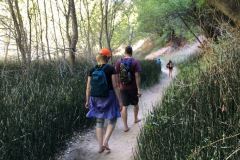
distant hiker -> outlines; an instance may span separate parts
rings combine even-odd
[[[115,127],[116,121],[117,123],[117,118],[121,116],[120,110],[121,112],[122,105],[119,88],[117,80],[117,75],[114,67],[107,64],[109,60],[110,56],[110,52],[107,48],[102,48],[98,53],[96,57],[97,65],[91,69],[88,75],[87,85],[86,90],[86,102],[85,107],[90,110],[85,117],[96,117],[96,133],[99,145],[99,149],[98,152],[101,153],[105,150],[110,150],[108,143],[110,137]],[[104,139],[103,138],[103,130],[105,118],[109,120],[107,127],[106,132]],[[105,89],[107,84],[108,90],[106,91]]]
[[[126,46],[124,54],[124,58],[118,59],[115,66],[116,71],[119,75],[120,91],[122,99],[123,108],[121,112],[122,117],[124,125],[124,130],[125,132],[129,131],[130,128],[128,127],[127,120],[127,109],[129,105],[133,105],[134,107],[134,122],[137,123],[142,119],[139,119],[138,116],[139,108],[138,103],[140,95],[141,97],[140,82],[140,77],[141,67],[139,63],[136,59],[132,58],[132,47],[130,46]]]
[[[172,72],[174,65],[172,61],[170,59],[166,66],[169,70],[169,77],[172,77]]]
[[[158,63],[156,64],[161,66],[161,62],[160,58],[158,58],[156,63]]]
[[[157,66],[160,70],[161,72],[161,61],[159,57],[156,62]]]

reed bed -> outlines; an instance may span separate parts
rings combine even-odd
[[[87,111],[85,108],[85,92],[87,76],[90,68],[94,65],[81,60],[77,62],[76,72],[70,73],[68,66],[62,62],[42,62],[33,63],[29,70],[14,62],[6,64],[1,62],[0,66],[1,70],[0,87],[0,106],[1,110],[0,115],[0,160],[39,160],[54,159],[54,155],[64,148],[72,136],[77,132],[81,132],[91,127],[95,124],[95,120],[90,118],[85,117]],[[152,77],[145,77],[142,83],[146,86],[155,82],[151,79],[159,79],[159,71],[152,71],[151,62],[141,62],[143,66],[143,74],[153,72]]]
[[[6,66],[1,70],[0,91],[1,120],[0,127],[0,159],[5,160],[16,159],[20,160],[49,159],[53,156],[57,149],[64,145],[65,141],[72,136],[73,132],[83,130],[85,127],[93,124],[92,120],[84,118],[86,111],[84,107],[85,101],[85,87],[87,70],[86,72],[80,65],[75,74],[70,74],[69,70],[65,66],[60,63],[43,63],[45,64],[36,63],[29,69],[19,69],[19,67]]]
[[[141,86],[142,88],[146,88],[150,86],[159,82],[160,81],[161,69],[161,65],[157,65],[155,60],[140,60],[139,62],[141,66],[142,70],[141,74],[140,72],[141,78]]]
[[[133,156],[137,160],[146,160],[150,159],[157,160],[184,160],[188,159],[191,160],[195,159],[200,160],[210,159],[214,160],[225,159],[239,159],[240,155],[239,152],[239,122],[240,116],[239,112],[240,96],[240,47],[239,43],[230,41],[214,47],[214,52],[210,55],[206,54],[202,56],[198,56],[190,62],[184,64],[180,74],[174,81],[170,87],[166,92],[160,105],[153,110],[149,115],[144,126],[141,130],[138,140],[138,146]]]

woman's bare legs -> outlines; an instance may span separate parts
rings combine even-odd
[[[169,77],[172,77],[172,70],[174,69],[169,69]]]
[[[116,122],[114,122],[114,124],[110,122],[107,127],[106,131],[103,145],[104,149],[109,150],[110,150],[108,143],[108,142],[113,131],[115,127]]]
[[[96,135],[98,140],[99,148],[98,152],[100,153],[104,151],[104,148],[102,147],[103,145],[103,133],[104,121],[106,120],[98,118],[96,120]]]
[[[98,141],[99,147],[99,151],[98,152],[100,153],[104,151],[104,148],[102,147],[103,145],[103,128],[96,128],[96,134]]]

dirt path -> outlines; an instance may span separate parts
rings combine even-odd
[[[128,109],[128,123],[130,128],[129,132],[123,132],[123,123],[120,117],[117,122],[116,127],[109,141],[109,147],[111,148],[111,152],[104,151],[103,153],[98,153],[98,144],[96,136],[95,129],[93,129],[82,135],[78,135],[74,137],[68,148],[62,155],[57,158],[57,160],[133,160],[133,151],[137,142],[137,137],[140,130],[144,123],[144,119],[152,108],[160,102],[165,89],[168,87],[172,79],[168,77],[168,71],[165,66],[166,61],[163,61],[162,68],[162,73],[160,83],[157,84],[147,89],[142,91],[142,96],[139,104],[140,108],[139,112],[139,116],[143,120],[139,123],[134,125],[133,116],[133,108],[131,105]],[[177,54],[168,55],[168,58],[176,58],[181,56],[188,55],[196,51],[198,43],[191,44],[191,50],[189,50],[189,47],[182,50],[182,52]],[[173,79],[177,74],[178,72],[176,68],[174,68],[173,73]]]

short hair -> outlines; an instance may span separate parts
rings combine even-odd
[[[125,51],[128,55],[129,53],[131,56],[133,51],[131,46],[127,46],[125,49]]]
[[[109,59],[109,57],[102,54],[103,53],[98,53],[96,57],[96,61],[99,63],[108,63]]]

